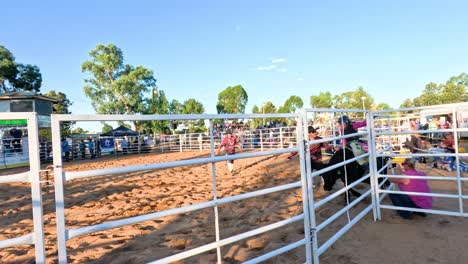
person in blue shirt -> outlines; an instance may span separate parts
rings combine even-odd
[[[61,146],[62,150],[63,154],[64,152],[64,157],[66,162],[69,162],[70,148],[68,141],[64,138],[62,138]]]
[[[95,157],[95,151],[94,153],[95,146],[94,141],[90,138],[88,143],[88,147],[91,157],[91,159],[94,159]]]

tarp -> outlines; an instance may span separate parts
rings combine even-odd
[[[111,131],[106,133],[101,134],[100,136],[103,137],[107,136],[122,137],[126,135],[129,136],[138,136],[139,134],[139,133],[128,128],[122,125]]]
[[[114,138],[101,138],[100,140],[101,148],[101,152],[104,153],[110,152],[114,151]]]

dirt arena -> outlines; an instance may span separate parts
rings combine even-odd
[[[213,198],[211,164],[159,170],[75,180],[65,183],[67,228],[75,228],[207,201]],[[466,239],[465,230],[468,220],[458,217],[431,215],[425,218],[420,217],[410,221],[401,221],[391,210],[383,210],[383,220],[375,223],[370,213],[321,256],[321,263],[465,263],[468,253],[465,249]],[[158,259],[215,241],[214,209],[210,208],[185,214],[167,217],[95,233],[71,239],[67,244],[69,263],[144,263]],[[302,198],[300,189],[288,190],[219,206],[219,222],[221,239],[289,218],[302,213]],[[218,197],[225,197],[293,182],[300,181],[298,157],[288,161],[285,155],[235,160],[235,174],[228,173],[226,162],[216,163]],[[0,239],[12,238],[32,232],[30,188],[25,184],[1,184],[0,189]],[[222,247],[222,257],[224,263],[239,263],[302,239],[304,234],[303,221]],[[72,162],[65,164],[65,171],[89,170],[203,157],[207,157],[209,153],[193,152],[133,155]],[[56,264],[56,238],[54,188],[43,187],[47,261]],[[0,250],[0,263],[34,263],[34,250],[31,245]],[[305,261],[304,246],[267,261],[267,263],[301,263]],[[343,200],[339,198],[317,210],[318,223],[343,207]],[[216,249],[181,261],[179,263],[216,263]],[[345,215],[317,235],[322,244],[346,222]],[[456,193],[456,182],[434,181],[430,183],[434,192]],[[458,199],[436,198],[434,208],[444,210],[458,210]],[[351,218],[371,202],[367,197],[363,204],[350,212]],[[317,201],[328,194],[319,188],[314,195]],[[430,175],[450,175],[445,171],[432,169]],[[0,172],[3,174],[19,172],[20,169]],[[358,188],[364,192],[368,186],[363,185]],[[419,166],[428,173],[424,163]]]

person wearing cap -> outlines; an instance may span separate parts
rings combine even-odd
[[[235,147],[239,147],[239,143],[236,137],[232,135],[232,134],[231,130],[227,129],[225,133],[225,136],[221,142],[219,146],[218,153],[219,154],[221,150],[225,150],[223,151],[228,155],[234,155],[235,153]],[[230,173],[232,173],[234,169],[234,160],[228,160],[228,169]]]
[[[394,206],[424,209],[432,209],[432,196],[417,195],[397,194],[390,193],[389,196]],[[407,192],[413,192],[430,193],[431,191],[426,179],[391,178],[390,177],[390,182],[398,184],[400,191]],[[396,167],[396,175],[421,176],[426,176],[423,172],[416,170],[416,160],[411,158],[406,158],[402,164]],[[425,216],[427,214],[420,212],[415,212],[403,210],[397,210],[397,212],[401,218],[408,219],[412,219],[414,214]]]
[[[328,150],[332,149],[331,148],[329,144],[325,142],[320,143],[310,144],[310,149],[311,169],[314,170],[319,170],[323,168],[322,155],[321,148],[323,147]],[[309,140],[318,140],[322,139],[321,137],[316,134],[318,134],[316,129],[312,126],[308,126],[308,130]],[[286,158],[290,159],[298,154],[298,152],[293,152]]]
[[[352,123],[348,116],[344,115],[337,119],[337,128],[341,135],[347,135],[356,133],[359,128],[367,126],[367,120]],[[350,149],[353,153],[355,157],[362,155],[368,151],[368,146],[364,143],[359,141],[359,136],[352,136],[354,137],[345,138],[341,139],[343,147]],[[369,170],[369,165],[368,158],[361,158],[356,161],[362,168],[365,173]],[[335,151],[338,151],[340,149],[335,148]]]

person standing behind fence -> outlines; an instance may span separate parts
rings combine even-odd
[[[327,143],[325,142],[321,142],[323,143],[310,144],[310,151],[311,169],[314,170],[321,170],[324,166],[322,160],[322,152],[321,150],[323,146],[326,150],[331,150],[331,146]],[[313,126],[309,126],[308,128],[309,140],[318,140],[322,139],[321,137],[317,135],[317,131]],[[298,154],[298,152],[293,152],[286,158],[290,159]]]
[[[432,197],[430,196],[417,195],[397,194],[390,193],[389,196],[394,206],[424,209],[432,209]],[[431,191],[426,179],[416,179],[390,178],[390,182],[398,184],[400,191],[409,192],[413,192],[430,193]],[[410,176],[425,176],[424,173],[416,170],[416,160],[411,158],[406,158],[402,164],[397,166],[395,171],[398,176],[402,174]],[[414,212],[402,210],[397,210],[397,212],[402,218],[407,219],[412,219],[414,213],[423,216],[427,214],[419,212]]]
[[[127,137],[124,137],[121,142],[122,153],[124,154],[128,153],[129,144],[126,138]]]
[[[84,140],[81,140],[79,145],[79,149],[81,154],[81,159],[85,160],[83,159],[85,159],[85,154],[86,146],[84,142]]]
[[[95,157],[95,145],[94,141],[90,138],[88,144],[88,149],[90,153],[91,157],[91,159],[94,159]]]
[[[62,138],[61,146],[62,150],[62,153],[64,153],[64,157],[66,162],[69,162],[70,148],[70,146],[68,142],[65,138]]]
[[[234,155],[235,153],[235,147],[239,147],[239,143],[236,137],[232,135],[232,134],[231,130],[227,129],[225,133],[225,136],[219,146],[218,153],[219,155],[220,151],[224,151],[227,155]],[[230,173],[232,173],[234,169],[234,160],[228,160],[228,169]]]

